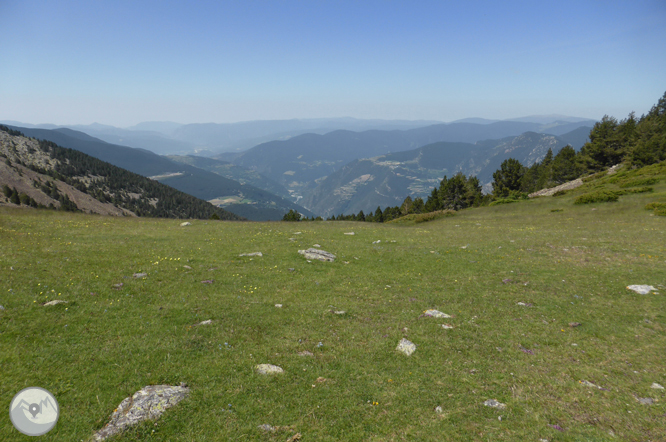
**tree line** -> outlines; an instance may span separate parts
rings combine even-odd
[[[483,196],[478,178],[459,173],[450,178],[444,177],[425,202],[419,197],[412,199],[409,195],[400,206],[385,208],[383,212],[379,206],[374,212],[332,216],[326,220],[339,220],[377,222],[384,222],[410,214],[426,213],[444,209],[460,210],[465,208],[524,199],[531,193],[565,183],[590,174],[599,172],[622,162],[631,167],[642,167],[666,160],[666,92],[647,114],[637,118],[633,112],[622,121],[606,115],[590,131],[589,140],[578,153],[571,145],[564,146],[555,156],[550,148],[543,160],[528,167],[513,158],[505,159],[498,170],[493,173],[492,192]],[[283,221],[318,220],[323,218],[302,218],[298,212],[292,210],[284,216]]]

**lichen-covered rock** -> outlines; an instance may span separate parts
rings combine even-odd
[[[401,352],[406,355],[409,356],[416,350],[416,345],[410,341],[404,338],[401,340],[396,348],[397,351]]]
[[[306,259],[317,260],[328,262],[332,262],[335,260],[336,256],[327,251],[321,250],[314,248],[310,248],[306,250],[299,250],[298,253],[304,256]]]
[[[180,386],[158,385],[147,386],[137,392],[131,397],[125,398],[118,407],[112,414],[108,424],[93,436],[93,440],[98,441],[102,441],[110,437],[123,431],[129,427],[146,420],[159,418],[165,410],[175,405],[187,396],[190,390],[183,384]]]
[[[445,313],[433,309],[429,309],[424,312],[425,317],[426,316],[440,318],[451,318],[451,316]]]
[[[484,405],[493,408],[502,409],[506,408],[506,405],[494,399],[489,399],[484,402]]]
[[[626,288],[640,294],[645,295],[650,293],[650,291],[654,291],[658,290],[654,287],[650,285],[630,285],[626,287]]]
[[[283,369],[281,367],[270,364],[260,364],[255,367],[258,373],[266,375],[283,373]]]

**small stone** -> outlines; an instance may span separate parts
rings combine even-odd
[[[139,278],[143,278],[147,276],[147,273],[135,273],[134,272],[133,277],[138,279]]]
[[[208,325],[212,324],[212,320],[208,319],[210,320],[206,320],[196,324],[194,325],[197,326]]]
[[[657,383],[653,383],[651,386],[652,389],[659,389],[664,390],[664,387],[661,385]]]
[[[580,380],[579,383],[584,386],[594,388],[601,388],[595,384],[592,383],[586,380]]]
[[[523,302],[518,302],[517,305],[520,306],[525,306],[527,305]]]
[[[119,283],[117,284],[113,284],[112,288],[116,289],[117,290],[118,290],[123,287],[124,284],[123,283]]]
[[[316,244],[314,244],[313,247],[320,248],[321,246],[322,245]]]
[[[381,243],[381,240],[375,240],[377,241],[373,241],[372,244],[377,244]]]
[[[345,232],[344,235],[351,235],[351,236],[355,235],[355,232]]]
[[[449,324],[442,324],[442,328],[445,329],[452,329],[455,327]]]
[[[300,232],[294,232],[294,235],[298,235],[302,233],[303,232],[298,231]]]
[[[5,310],[4,306],[0,305],[0,311],[4,311]]]
[[[306,250],[299,250],[298,253],[304,256],[307,260],[318,260],[328,262],[332,262],[335,260],[336,256],[327,251],[321,250],[314,248],[310,248]]]
[[[251,252],[253,253],[248,253],[240,254],[239,257],[245,257],[243,256],[251,257],[256,256],[261,257],[263,256],[262,252]]]
[[[407,356],[410,356],[416,349],[416,345],[410,341],[404,338],[403,337],[396,348],[396,350],[401,352]]]
[[[44,303],[43,306],[51,306],[63,303],[67,303],[69,301],[66,301],[57,299],[55,300],[54,300]]]
[[[573,328],[581,326],[583,324],[576,322],[570,322],[568,325]]]
[[[275,304],[275,307],[278,308],[282,308],[283,305],[281,304]]]
[[[263,424],[258,426],[259,429],[264,431],[267,432],[274,432],[276,431],[275,427],[272,426],[268,424]]]
[[[494,399],[489,399],[482,403],[486,406],[499,409],[503,409],[506,408],[506,404],[504,404]]]
[[[337,315],[343,315],[347,312],[343,310],[340,310],[332,312]]]
[[[189,222],[184,222],[180,223],[181,228],[182,227],[185,226],[189,226],[192,224]]]
[[[193,268],[187,265],[185,265],[182,267],[188,270],[190,270]]]
[[[425,316],[431,317],[442,318],[451,318],[451,316],[445,313],[433,309],[429,309],[424,312]]]
[[[306,350],[298,353],[298,355],[303,357],[310,356],[314,356],[313,353],[310,352]]]
[[[626,288],[640,294],[645,295],[650,293],[650,291],[654,291],[658,290],[654,287],[650,285],[630,285],[626,287]]]
[[[281,367],[270,364],[260,364],[255,367],[258,373],[261,374],[267,375],[278,374],[283,373],[284,370]]]
[[[651,398],[637,398],[637,401],[645,405],[653,405],[655,402],[655,400]]]
[[[435,409],[435,412],[439,414],[443,414],[444,411],[442,407],[441,406],[437,406]]]
[[[206,284],[211,284],[215,281],[213,280],[204,280],[202,281],[201,282],[201,283]]]

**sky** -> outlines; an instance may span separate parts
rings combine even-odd
[[[330,0],[104,1],[0,0],[0,119],[35,124],[89,124],[94,122],[125,127],[144,121],[173,121],[181,123],[226,123],[251,120],[342,117],[449,121],[470,117],[505,119],[530,115],[559,114],[598,119],[607,114],[622,119],[634,110],[638,116],[649,111],[666,90],[666,0],[455,1]]]

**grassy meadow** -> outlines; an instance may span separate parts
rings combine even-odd
[[[7,405],[18,391],[31,385],[46,388],[56,396],[62,410],[56,428],[39,440],[86,440],[105,424],[121,400],[148,384],[189,384],[191,395],[156,421],[141,424],[113,441],[285,441],[289,439],[307,441],[539,441],[654,441],[666,439],[666,392],[651,388],[652,383],[666,384],[666,218],[643,208],[650,202],[666,202],[666,180],[651,184],[652,192],[623,194],[616,203],[574,204],[574,199],[612,178],[606,176],[562,196],[466,210],[430,222],[381,224],[344,222],[252,223],[195,220],[185,228],[178,220],[117,218],[36,210],[0,208],[0,336],[0,402],[6,407],[0,418],[0,440],[32,440],[12,428]],[[308,262],[296,251],[316,245],[338,256],[334,263]],[[269,377],[255,373],[255,364],[278,364],[285,373]],[[652,284],[659,292],[642,296],[625,289],[629,284]],[[410,358],[394,351],[403,336],[417,345]],[[428,308],[454,315],[450,320],[422,316]],[[488,398],[507,404],[503,411],[482,405]],[[58,298],[69,302],[49,307],[40,304]],[[270,434],[257,427],[265,423],[277,427]],[[264,257],[238,257],[259,250]],[[652,406],[641,403],[637,398],[654,398]],[[627,180],[606,184],[620,188]],[[193,326],[211,318],[212,325]]]

